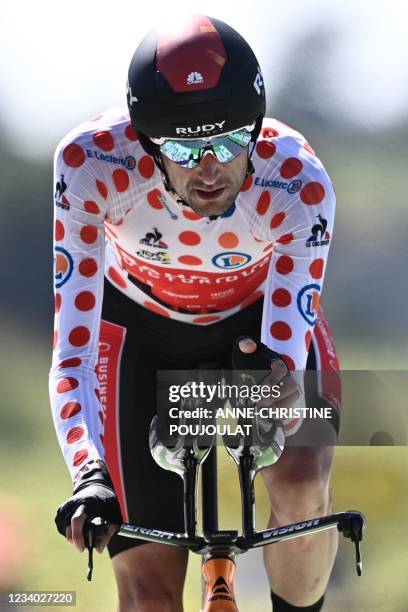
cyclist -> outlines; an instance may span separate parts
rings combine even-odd
[[[265,118],[264,80],[255,55],[245,40],[226,23],[198,14],[179,22],[156,27],[139,45],[130,64],[127,91],[128,110],[112,108],[70,132],[59,145],[55,157],[55,324],[53,361],[50,377],[50,395],[57,436],[73,480],[74,495],[58,509],[57,527],[80,551],[84,549],[83,525],[87,516],[103,516],[109,523],[109,532],[98,548],[108,547],[118,586],[120,612],[135,610],[180,611],[188,555],[183,550],[121,537],[114,533],[122,521],[183,532],[181,482],[176,475],[160,469],[151,458],[148,445],[148,428],[155,410],[155,377],[157,369],[191,369],[197,361],[216,359],[229,366],[234,339],[244,336],[239,349],[251,354],[261,341],[282,356],[271,363],[270,383],[281,381],[286,406],[294,405],[300,396],[289,370],[338,369],[336,355],[319,301],[333,225],[335,197],[329,177],[303,135],[277,120]],[[285,428],[289,443],[277,465],[261,471],[271,502],[270,526],[295,522],[330,512],[329,484],[333,446],[304,445],[302,419],[286,419]],[[332,530],[264,549],[274,611],[320,610],[336,552],[337,536]]]

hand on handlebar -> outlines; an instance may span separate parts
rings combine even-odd
[[[301,391],[297,383],[290,373],[285,363],[279,354],[273,351],[261,343],[257,343],[252,338],[244,338],[238,339],[237,343],[240,353],[235,352],[234,357],[235,367],[242,369],[249,369],[270,370],[270,374],[263,378],[262,384],[272,387],[279,384],[279,396],[276,400],[270,397],[261,398],[256,404],[260,407],[267,407],[274,404],[283,405],[288,408],[294,405],[301,396]]]
[[[86,541],[85,534],[89,521],[87,521],[88,517],[85,511],[85,505],[80,505],[72,516],[70,525],[66,529],[66,539],[77,548],[79,552],[83,552],[89,543]],[[120,527],[120,525],[109,523],[105,523],[105,533],[96,538],[94,545],[94,548],[100,553],[102,553],[112,536],[117,532]]]
[[[115,494],[112,482],[105,466],[95,462],[90,462],[81,473],[75,484],[73,495],[58,508],[55,520],[58,531],[64,536],[82,552],[87,544],[85,540],[84,528],[88,519],[92,520],[96,517],[102,518],[107,524],[106,534],[101,532],[94,545],[98,552],[102,552],[112,536],[120,527],[123,522],[119,503]]]

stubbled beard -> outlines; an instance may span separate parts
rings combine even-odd
[[[206,216],[221,215],[229,209],[235,200],[239,193],[241,188],[242,184],[237,188],[236,188],[228,198],[228,199],[221,209],[216,212],[206,210],[212,204],[203,202],[202,204],[198,205],[193,202],[191,198],[188,197],[187,193],[180,191],[175,191],[176,195],[180,198],[183,204],[187,204],[192,210],[202,216]],[[231,191],[231,185],[223,185]],[[198,187],[194,187],[189,190],[191,194],[191,191],[196,188],[201,189]]]

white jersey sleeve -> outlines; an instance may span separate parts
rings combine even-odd
[[[291,129],[287,136],[281,136],[278,140],[262,141],[258,147],[257,156],[274,158],[273,177],[258,177],[258,181],[263,181],[266,188],[259,196],[254,224],[254,232],[259,238],[273,242],[273,250],[266,284],[262,328],[262,341],[283,356],[290,370],[303,370],[306,366],[308,351],[317,314],[334,222],[335,194],[330,180],[322,164],[301,135]],[[276,184],[280,181],[287,187],[282,189]],[[273,125],[280,125],[276,120]]]
[[[54,267],[55,281],[55,313],[54,350],[50,378],[50,394],[53,418],[61,448],[73,479],[84,463],[93,459],[103,459],[105,455],[100,437],[102,433],[102,412],[98,396],[98,383],[95,371],[97,361],[104,274],[104,219],[106,212],[103,207],[105,186],[95,178],[90,162],[85,157],[80,135],[76,140],[69,137],[61,143],[56,152],[54,165],[55,179]]]

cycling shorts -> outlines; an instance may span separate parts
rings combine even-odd
[[[193,325],[163,317],[140,306],[121,293],[106,280],[105,284],[97,371],[100,385],[99,392],[104,414],[104,433],[103,440],[107,465],[121,506],[124,521],[141,526],[179,532],[184,532],[182,481],[179,476],[158,466],[151,456],[148,439],[151,420],[156,412],[156,370],[193,369],[198,363],[215,361],[227,369],[231,369],[231,345],[237,337],[247,335],[256,340],[260,338],[262,311],[262,298],[237,314],[219,322],[205,326]],[[307,369],[316,371],[316,390],[306,398],[306,405],[317,406],[323,402],[319,393],[319,371],[330,361],[331,367],[337,364],[334,349],[326,323],[322,315],[316,324],[308,356]],[[114,535],[107,546],[111,557],[122,551],[144,543],[145,541]],[[331,403],[336,409],[332,424],[338,432],[339,391]],[[293,437],[294,441],[302,430],[303,426]]]

